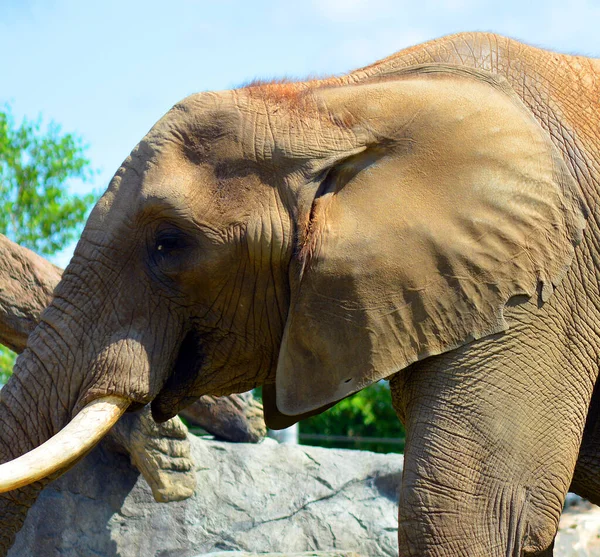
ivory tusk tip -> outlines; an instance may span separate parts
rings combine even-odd
[[[0,493],[13,490],[43,479],[60,470],[67,468],[94,447],[108,432],[127,409],[131,401],[122,397],[111,395],[91,401],[59,432],[40,446],[13,460],[0,465]]]

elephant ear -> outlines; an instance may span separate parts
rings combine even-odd
[[[533,116],[505,81],[483,72],[448,66],[431,65],[413,68],[386,81],[319,89],[313,92],[317,104],[327,111],[328,121],[344,127],[360,146],[349,144],[347,158],[339,157],[340,144],[335,144],[337,162],[330,165],[316,195],[291,268],[292,299],[279,356],[276,378],[277,409],[284,414],[296,416],[333,403],[424,358],[446,352],[479,338],[505,331],[509,326],[503,314],[505,305],[516,305],[532,299],[543,305],[567,272],[585,224],[586,210],[561,156]]]
[[[275,385],[264,385],[262,391],[262,397],[264,417],[265,424],[269,429],[278,430],[284,429],[289,427],[300,421],[321,413],[335,405],[337,400],[323,407],[320,407],[308,412],[293,416],[287,415],[280,412],[276,405],[276,390]]]

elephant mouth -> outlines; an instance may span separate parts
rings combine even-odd
[[[0,493],[13,490],[44,478],[60,470],[68,468],[97,444],[125,412],[139,407],[139,403],[123,395],[104,395],[90,401],[83,408],[62,430],[40,446],[12,461],[0,465]],[[152,415],[157,422],[164,422],[176,415],[178,411],[196,400],[199,396],[189,396],[197,379],[197,374],[205,360],[199,335],[192,331],[186,335],[181,345],[171,373],[161,390],[151,403]]]
[[[153,419],[159,424],[172,418],[182,409],[196,401],[201,395],[194,395],[194,386],[198,379],[198,374],[206,358],[202,348],[201,337],[194,329],[186,334],[181,345],[172,370],[164,385],[152,402],[151,407]]]

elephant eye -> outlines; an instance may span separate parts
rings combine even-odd
[[[156,247],[156,251],[164,253],[180,248],[180,239],[176,237],[172,236],[170,237],[164,237],[157,241]]]
[[[158,233],[155,240],[154,250],[156,255],[161,258],[174,254],[188,247],[190,243],[186,235],[180,231],[169,229],[170,230],[165,230]]]
[[[149,238],[147,243],[149,269],[154,278],[160,282],[164,282],[165,278],[169,277],[173,278],[180,273],[186,270],[194,262],[194,255],[198,252],[193,248],[197,247],[197,242],[194,237],[171,224],[163,224],[156,231],[153,236]]]

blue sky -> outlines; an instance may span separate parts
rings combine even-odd
[[[476,30],[497,32],[549,49],[600,57],[600,1],[570,0],[480,2],[473,0],[309,0],[301,1],[205,0],[103,0],[96,2],[81,0],[0,0],[0,105],[11,103],[16,118],[42,116],[60,123],[65,131],[76,131],[90,145],[88,154],[99,173],[92,187],[103,190],[117,167],[152,124],[178,100],[197,91],[233,88],[254,78],[319,76],[342,73],[367,64],[410,45],[450,33]],[[71,254],[71,248],[55,260],[64,267]]]

